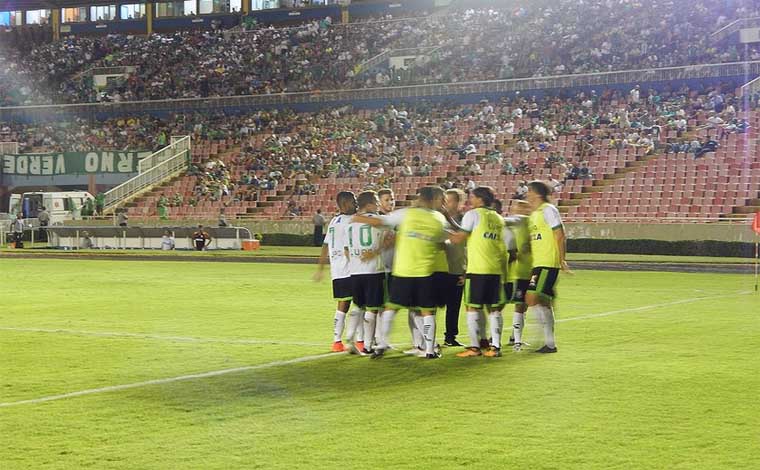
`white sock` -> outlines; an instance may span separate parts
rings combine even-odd
[[[360,332],[363,328],[358,328],[362,321],[362,311],[355,309],[349,312],[346,333],[346,339],[348,343],[354,342],[355,337],[358,337],[358,329]]]
[[[543,306],[544,320],[543,324],[544,328],[545,344],[551,348],[555,348],[556,346],[554,330],[555,321],[554,314],[552,307]]]
[[[420,349],[425,349],[425,342],[423,334],[423,330],[424,324],[422,315],[417,311],[415,311],[413,319],[415,326],[415,331],[416,333],[414,345]]]
[[[468,311],[467,314],[467,322],[468,330],[470,341],[470,347],[479,348],[479,338],[480,340],[479,323],[478,319],[480,314],[476,311]]]
[[[346,313],[338,310],[336,310],[334,318],[334,342],[339,342],[342,340],[342,336],[345,322]]]
[[[366,340],[364,345],[364,349],[370,350],[372,346],[372,340],[375,334],[377,314],[369,311],[364,313],[363,332],[363,336]]]
[[[486,331],[487,333],[486,324],[486,315],[484,311],[480,311],[479,313],[478,311],[478,329],[481,341],[482,340],[487,340]]]
[[[354,342],[364,342],[364,334],[363,323],[364,315],[365,311],[358,307],[354,309],[356,313],[357,317],[357,324]]]
[[[515,343],[522,343],[522,334],[524,329],[525,321],[525,313],[515,311],[513,314],[513,335]]]
[[[380,327],[381,328],[376,327],[374,331],[374,344],[377,346],[383,344],[382,335],[382,328]],[[378,311],[376,320],[376,324],[381,325],[382,325],[382,319],[383,313],[382,311]]]
[[[385,310],[381,316],[380,325],[381,325],[380,330],[380,339],[381,343],[379,343],[380,347],[387,349],[389,346],[389,340],[394,318],[395,318],[396,311],[392,310]]]
[[[435,315],[430,315],[422,317],[423,325],[423,333],[425,344],[425,350],[426,354],[433,354],[436,342],[435,336],[436,334],[436,330]]]
[[[503,328],[504,320],[502,315],[500,312],[498,313],[493,312],[489,314],[491,330],[492,342],[493,347],[497,348],[501,348],[501,339]]]

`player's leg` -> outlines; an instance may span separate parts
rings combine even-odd
[[[458,328],[459,316],[463,294],[463,284],[460,280],[460,276],[455,274],[446,274],[446,280],[445,291],[446,297],[446,327],[444,344],[448,346],[463,346],[455,339],[459,333]]]
[[[465,279],[464,294],[464,301],[467,311],[467,323],[469,338],[469,345],[465,351],[457,354],[457,357],[473,357],[482,355],[481,346],[481,339],[486,334],[482,330],[486,326],[481,323],[481,316],[483,316],[483,305],[480,301],[479,291],[480,287],[480,279],[477,275],[467,274]]]
[[[333,296],[337,303],[334,319],[334,335],[332,347],[332,352],[341,352],[345,350],[342,340],[343,333],[346,322],[347,313],[353,297],[352,292],[352,286],[350,277],[346,278],[332,280],[332,284]],[[352,330],[350,326],[351,322],[349,320],[349,331]]]
[[[545,345],[536,351],[540,353],[553,353],[557,352],[554,329],[555,321],[552,305],[552,301],[554,297],[554,287],[557,281],[559,270],[554,268],[546,268],[538,267],[533,270],[526,297],[526,302],[528,306],[528,311],[535,315],[536,318],[542,325],[544,332]]]
[[[483,354],[488,357],[501,357],[501,341],[504,321],[502,314],[502,309],[507,302],[500,275],[493,275],[485,278],[487,298],[483,299],[489,302],[486,308],[488,312],[492,346]]]
[[[512,334],[510,341],[515,352],[521,352],[523,345],[523,338],[525,323],[525,313],[528,307],[525,301],[527,288],[529,284],[529,280],[517,280],[514,284],[514,288],[511,299],[514,304],[514,308],[512,326]]]
[[[436,339],[436,314],[437,306],[441,297],[439,291],[441,286],[437,285],[437,281],[436,276],[432,275],[421,278],[416,278],[416,304],[420,306],[420,313],[422,321],[422,330],[425,353],[425,358],[430,359],[434,359],[440,357],[438,350]]]
[[[361,284],[366,302],[366,309],[363,326],[365,342],[364,347],[360,352],[364,355],[370,355],[373,347],[373,343],[376,333],[378,316],[385,302],[385,273],[363,275]]]

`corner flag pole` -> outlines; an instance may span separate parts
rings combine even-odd
[[[758,264],[760,261],[760,212],[756,212],[752,224],[752,228],[755,233],[756,242],[755,245],[755,291],[758,292]]]

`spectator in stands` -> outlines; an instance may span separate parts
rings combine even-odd
[[[129,218],[127,214],[126,209],[120,209],[118,212],[117,218],[117,222],[120,227],[127,227]]]
[[[228,227],[228,223],[225,215],[225,211],[223,207],[220,210],[218,224],[219,227]]]
[[[694,156],[695,160],[702,157],[708,153],[714,152],[718,149],[720,145],[717,141],[713,140],[711,136],[708,135],[706,140],[704,144],[701,144],[699,148],[694,152]]]
[[[528,189],[528,187],[525,181],[521,180],[519,182],[514,194],[513,194],[512,198],[514,199],[521,200],[525,200],[527,195]]]

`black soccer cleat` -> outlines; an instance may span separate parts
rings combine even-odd
[[[444,341],[444,346],[447,347],[460,347],[464,346],[455,339],[448,339]]]
[[[432,354],[426,354],[425,359],[438,359],[442,356],[441,355],[440,353],[434,353]]]
[[[373,359],[379,359],[383,357],[385,352],[385,349],[379,348],[375,348],[372,352],[370,358]]]
[[[552,348],[545,345],[543,347],[535,351],[537,353],[545,354],[550,353],[557,353],[557,349],[556,347]]]

